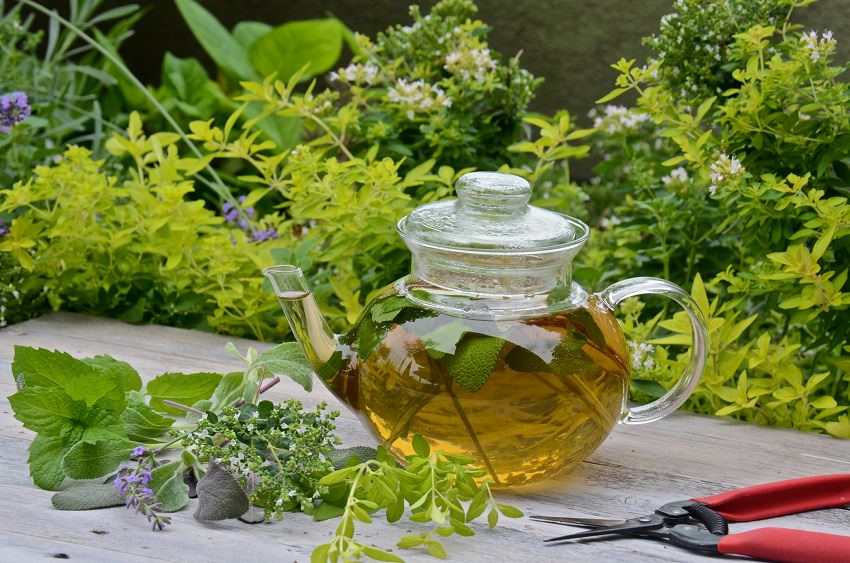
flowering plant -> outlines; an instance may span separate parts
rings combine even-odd
[[[638,93],[635,107],[601,110],[595,144],[605,157],[589,190],[599,219],[600,242],[584,255],[585,272],[598,279],[632,274],[661,275],[683,284],[693,283],[694,296],[708,319],[711,345],[704,381],[690,401],[692,409],[850,437],[848,370],[850,347],[844,327],[849,320],[850,296],[845,290],[850,229],[850,171],[846,163],[850,153],[850,86],[837,78],[848,66],[834,64],[836,39],[831,32],[801,31],[788,21],[794,9],[812,2],[724,0],[709,4],[679,0],[676,13],[663,20],[661,34],[648,42],[658,51],[643,67],[623,59],[613,66],[620,72],[615,90],[601,101],[606,102],[629,90]],[[675,346],[690,342],[684,318],[639,320],[641,306],[635,305],[626,327],[637,340],[650,339],[656,324],[673,333],[650,341],[657,346],[650,361],[643,359],[636,375],[644,390],[658,395],[663,389],[650,382],[671,383],[678,362]],[[685,56],[695,44],[708,56],[699,72]],[[710,16],[714,12],[735,13],[734,23]]]

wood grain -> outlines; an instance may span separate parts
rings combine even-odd
[[[315,522],[304,514],[288,514],[282,522],[250,525],[235,521],[211,524],[192,519],[193,505],[173,515],[174,524],[161,534],[150,531],[143,518],[121,508],[82,512],[64,512],[51,508],[50,493],[34,487],[28,475],[26,450],[33,435],[14,420],[6,397],[16,390],[10,372],[15,345],[57,348],[81,357],[107,353],[136,367],[146,381],[164,371],[232,371],[240,368],[239,362],[223,350],[228,339],[242,349],[251,344],[261,350],[269,345],[167,327],[130,325],[114,320],[59,313],[0,330],[0,519],[0,561],[23,561],[62,556],[89,561],[294,561],[307,563],[312,547],[329,539],[336,522]],[[593,456],[570,473],[538,487],[500,496],[528,513],[617,517],[643,514],[668,501],[711,494],[730,488],[777,480],[828,473],[850,473],[850,442],[829,437],[753,425],[717,418],[678,413],[662,421],[638,427],[619,426]],[[499,562],[521,557],[524,563],[566,561],[718,561],[662,543],[635,539],[577,542],[569,545],[547,546],[541,540],[569,529],[524,519],[506,520],[494,530],[475,524],[476,538],[448,538],[444,543],[450,561]],[[292,382],[284,381],[267,394],[273,401],[295,396],[309,406],[325,401],[343,412],[338,421],[339,433],[347,445],[372,443],[372,438],[349,411],[321,386],[309,394]],[[770,525],[850,535],[850,510],[830,510],[772,519]],[[367,541],[382,547],[393,546],[401,536],[421,527],[408,521],[390,525],[377,519],[375,524],[360,527]],[[408,561],[435,561],[419,552],[396,549]],[[733,524],[732,532],[761,527],[765,523]]]

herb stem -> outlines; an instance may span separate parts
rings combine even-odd
[[[168,400],[163,400],[163,404],[186,412],[192,414],[199,416],[203,416],[204,412],[197,409]]]

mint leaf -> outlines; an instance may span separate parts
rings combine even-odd
[[[15,350],[12,371],[17,381],[22,381],[26,387],[61,388],[71,399],[84,401],[88,407],[103,399],[103,404],[117,411],[123,410],[125,401],[119,373],[105,373],[84,361],[78,360],[66,353],[18,346]]]
[[[121,420],[125,430],[129,439],[144,442],[154,441],[162,436],[174,423],[173,419],[161,415],[148,406],[144,405],[132,404],[121,415]]]
[[[76,479],[88,479],[100,477],[114,470],[124,461],[128,460],[133,449],[138,444],[127,440],[100,440],[94,443],[80,442],[73,445],[62,460],[62,468],[69,477]]]
[[[413,307],[415,305],[402,296],[392,296],[385,300],[375,303],[371,309],[371,314],[372,320],[376,323],[381,323],[393,321],[401,310],[407,307]]]
[[[459,321],[456,321],[443,325],[423,336],[422,339],[428,353],[435,357],[440,357],[444,354],[454,354],[458,343],[465,333],[469,332],[470,328]],[[440,354],[432,354],[437,351]]]
[[[217,464],[211,463],[207,472],[197,485],[198,499],[198,506],[194,517],[200,520],[215,521],[239,517],[249,509],[249,498],[233,476]]]
[[[163,400],[169,400],[186,405],[191,405],[200,400],[209,399],[220,382],[222,375],[214,373],[196,373],[192,374],[172,373],[164,373],[148,383],[147,390],[151,397],[150,406],[158,411],[179,414],[184,414],[180,410],[165,406]]]
[[[116,441],[127,440],[126,432],[122,421],[118,414],[96,406],[85,413],[77,422],[83,429],[82,435],[78,439],[90,443],[94,443],[101,440],[112,441]]]
[[[282,375],[286,376],[302,386],[308,392],[312,390],[312,381],[313,371],[305,356],[299,344],[295,342],[285,342],[268,350],[262,354],[251,364],[249,371],[259,370],[263,365],[268,370],[269,374]]]
[[[74,485],[53,495],[51,502],[56,509],[73,511],[97,509],[123,505],[123,495],[110,484],[86,482]]]
[[[142,381],[137,371],[129,364],[106,355],[98,355],[91,358],[86,358],[81,360],[98,370],[104,376],[118,379],[121,388],[124,392],[141,390],[142,386]]]
[[[62,459],[71,447],[65,444],[62,438],[55,436],[46,436],[38,434],[29,446],[29,456],[28,461],[30,474],[36,486],[48,490],[54,490],[61,484],[65,477],[65,473],[62,467]]]
[[[173,512],[185,506],[189,499],[189,488],[184,481],[184,473],[186,466],[180,461],[173,461],[152,469],[152,478],[150,485],[155,497],[164,512]]]
[[[85,411],[85,403],[72,401],[70,397],[60,389],[56,388],[34,387],[27,387],[8,397],[15,414],[15,418],[24,424],[24,428],[49,436],[58,436],[64,427],[73,424]]]

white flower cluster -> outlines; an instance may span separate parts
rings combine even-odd
[[[478,81],[483,81],[488,73],[495,68],[495,63],[490,54],[490,50],[485,48],[454,51],[446,55],[444,68],[451,73],[460,76],[465,79],[473,78]]]
[[[618,225],[622,223],[622,220],[618,217],[613,216],[609,217],[603,217],[599,222],[599,228],[603,230],[607,230]]]
[[[353,63],[334,72],[329,73],[329,77],[330,81],[334,82],[342,80],[342,81],[359,85],[369,86],[375,83],[380,70],[375,64],[371,63],[362,64],[360,63]]]
[[[655,346],[644,342],[630,342],[629,346],[631,350],[631,357],[632,369],[637,370],[652,370],[655,366],[654,354],[655,350]]]
[[[451,100],[442,89],[435,85],[429,84],[420,79],[413,82],[408,82],[401,77],[388,92],[388,98],[391,102],[399,104],[405,112],[408,119],[413,119],[416,113],[427,113],[445,107],[451,107]]]
[[[594,117],[593,128],[602,129],[609,133],[616,133],[624,131],[628,131],[636,129],[640,124],[649,120],[649,115],[635,112],[623,106],[610,105],[606,105],[600,115],[595,109],[591,113],[591,117]]]
[[[803,42],[804,48],[808,53],[809,57],[813,62],[817,62],[825,55],[835,48],[837,41],[833,36],[832,31],[828,30],[822,33],[819,40],[818,33],[812,30],[802,35],[801,38]]]
[[[745,170],[738,158],[734,156],[730,157],[727,153],[722,153],[719,157],[716,162],[710,165],[710,176],[711,184],[709,188],[710,195],[715,195],[718,186],[724,182],[732,178],[743,174]]]
[[[680,183],[686,182],[689,178],[687,171],[684,167],[677,167],[671,171],[669,175],[665,175],[661,179],[664,185],[668,187],[675,184]]]

